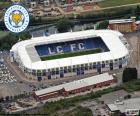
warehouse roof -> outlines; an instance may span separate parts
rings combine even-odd
[[[107,104],[111,111],[113,111],[117,109],[120,110],[121,113],[125,113],[127,110],[136,109],[140,110],[140,98],[130,98],[132,99],[128,99],[120,102],[123,102],[123,104]],[[113,107],[112,108],[112,106],[113,106]]]
[[[112,112],[115,111],[119,110],[117,106],[114,104],[109,104],[107,105]]]

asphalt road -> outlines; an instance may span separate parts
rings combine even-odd
[[[77,80],[91,76],[91,75],[91,74],[87,75],[80,77],[82,76],[78,77],[72,77],[60,79],[54,80],[49,80],[40,82],[34,81],[30,81],[26,79],[24,73],[18,68],[17,64],[13,63],[10,62],[9,57],[9,53],[5,52],[4,52],[0,54],[0,56],[4,58],[4,62],[6,66],[7,66],[9,71],[14,75],[17,81],[13,83],[2,84],[1,83],[0,88],[6,88],[7,94],[5,94],[5,96],[8,95],[8,96],[12,96],[25,93],[25,92],[28,93],[32,93],[33,91],[48,87],[53,86],[64,83],[65,82],[70,82],[74,80]],[[121,80],[121,75],[122,75],[120,70],[113,70],[115,71],[110,71],[111,74],[117,74],[119,71],[120,77],[120,79],[118,80]],[[119,81],[119,82],[120,85],[121,81]],[[93,75],[97,75],[96,74],[92,74]]]

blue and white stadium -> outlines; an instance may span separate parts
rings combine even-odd
[[[33,38],[29,40],[22,41],[15,44],[10,51],[10,54],[11,62],[17,62],[22,71],[31,79],[43,80],[60,78],[83,75],[91,73],[96,73],[96,72],[100,73],[112,70],[121,68],[127,66],[129,57],[129,52],[128,48],[129,46],[124,37],[120,32],[109,30],[88,30],[84,31],[74,32],[70,32],[64,33],[51,35],[46,37],[41,37]],[[43,59],[41,58],[45,58],[45,60]]]

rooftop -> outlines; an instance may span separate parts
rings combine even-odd
[[[113,111],[117,109],[120,110],[121,113],[123,113],[130,109],[139,109],[140,111],[140,98],[131,98],[133,99],[128,99],[123,101],[123,104],[108,104],[108,108],[109,107],[111,111]]]
[[[115,111],[119,110],[117,106],[114,104],[108,104],[108,106],[111,111]]]
[[[129,23],[134,21],[131,19],[120,19],[118,20],[109,20],[109,24],[124,23]]]
[[[56,86],[51,87],[44,89],[36,91],[35,90],[35,94],[39,96],[39,95],[48,94],[48,93],[60,90],[64,88],[66,91],[69,91],[84,87],[92,85],[103,82],[111,80],[113,80],[113,76],[108,74],[109,73],[105,73],[103,74],[102,74],[94,76],[79,80],[63,84]]]

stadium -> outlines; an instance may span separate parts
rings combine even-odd
[[[22,71],[31,79],[36,80],[47,80],[67,77],[85,75],[85,74],[94,73],[100,73],[116,69],[122,68],[126,66],[127,66],[129,57],[129,52],[128,48],[129,46],[124,37],[120,32],[109,30],[85,30],[87,31],[72,32],[50,35],[51,36],[38,37],[16,43],[11,49],[10,52],[10,56],[11,62],[17,62]]]

